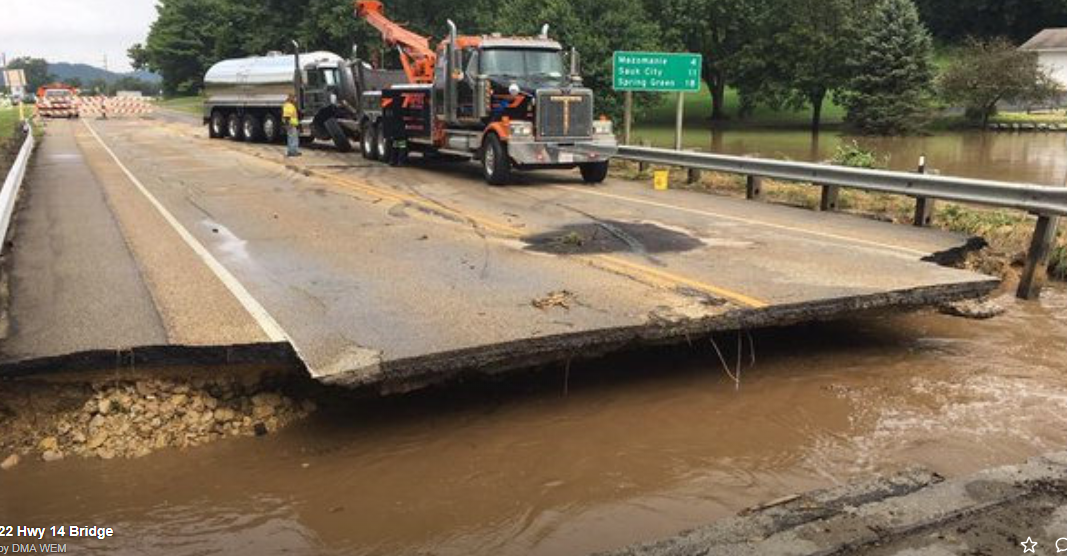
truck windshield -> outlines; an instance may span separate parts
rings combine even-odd
[[[561,78],[563,74],[563,63],[559,52],[554,50],[518,49],[489,49],[484,51],[481,56],[481,73],[487,75],[499,75],[520,77],[527,76],[545,76],[553,78]]]

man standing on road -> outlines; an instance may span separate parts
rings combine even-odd
[[[282,109],[282,117],[287,133],[287,157],[293,157],[300,156],[299,147],[299,116],[298,109],[295,103],[295,95],[289,94]]]

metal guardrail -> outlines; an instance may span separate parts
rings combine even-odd
[[[748,176],[748,199],[760,198],[761,178],[807,183],[823,187],[822,206],[824,210],[836,208],[837,189],[841,187],[913,197],[917,200],[915,222],[917,226],[928,226],[933,213],[932,204],[933,199],[1021,210],[1038,216],[1025,268],[1020,280],[1018,296],[1025,299],[1037,298],[1046,275],[1049,256],[1055,242],[1059,217],[1067,215],[1067,187],[1043,186],[914,173],[865,169],[821,164],[672,150],[647,147],[619,146],[617,154],[605,149],[601,154],[646,164],[653,164],[744,175]]]
[[[642,147],[624,146],[620,148],[616,157],[641,162],[763,177],[788,181],[807,182],[819,185],[835,186],[921,198],[929,198],[1022,210],[1036,214],[1067,216],[1067,188],[1021,184],[924,174],[865,169],[812,163],[787,161]]]
[[[26,124],[26,137],[0,191],[0,242],[6,239],[15,203],[24,178],[30,157],[35,144],[33,130]],[[0,245],[0,251],[2,251],[2,245]]]

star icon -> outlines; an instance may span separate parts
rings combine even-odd
[[[1019,543],[1024,547],[1023,553],[1036,553],[1035,549],[1038,544],[1029,537],[1028,537],[1026,541]]]

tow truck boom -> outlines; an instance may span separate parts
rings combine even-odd
[[[400,60],[406,75],[411,83],[424,84],[432,83],[437,56],[430,44],[429,38],[417,34],[388,19],[384,14],[384,8],[382,2],[377,0],[356,0],[356,15],[364,19],[381,33],[384,41],[391,46],[396,46],[400,53]]]

